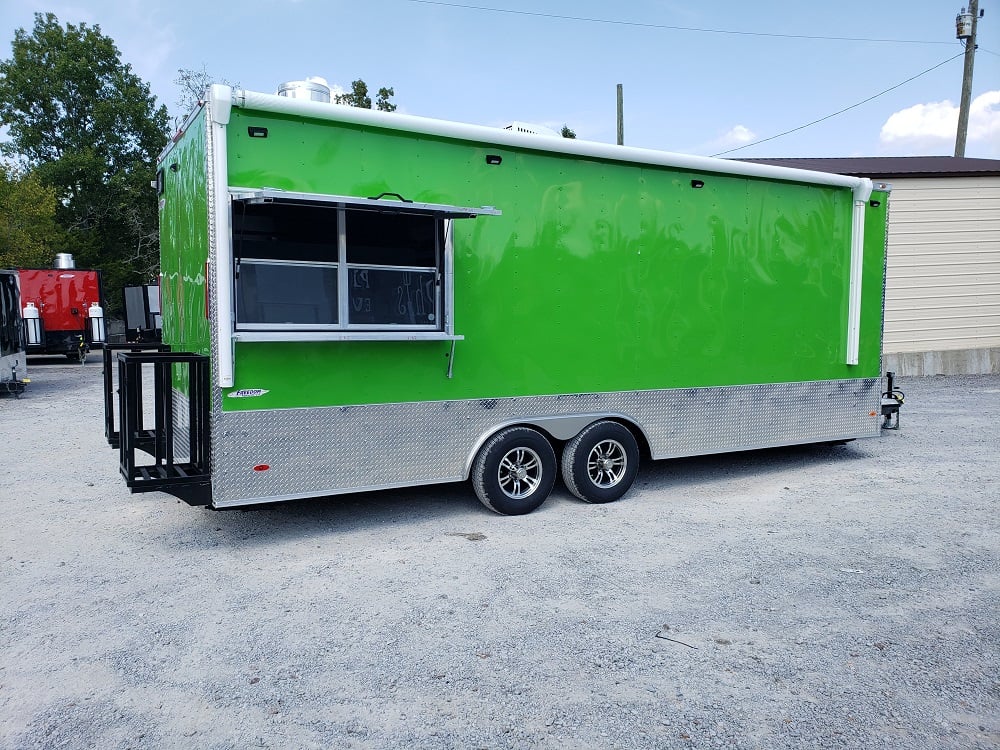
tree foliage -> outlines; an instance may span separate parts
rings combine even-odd
[[[561,136],[565,138],[571,139],[575,139],[577,136],[576,132],[569,127],[569,126],[564,124],[561,130]]]
[[[379,111],[392,112],[397,108],[395,104],[389,101],[392,96],[394,96],[394,91],[393,87],[381,87],[378,91],[376,99],[376,106]]]
[[[108,303],[117,308],[120,286],[144,280],[156,270],[158,250],[155,195],[148,186],[155,174],[155,158],[167,140],[168,116],[165,107],[158,106],[147,84],[134,74],[130,65],[122,62],[116,45],[95,26],[67,24],[64,28],[52,13],[36,13],[33,31],[16,30],[10,59],[0,61],[0,123],[8,128],[9,140],[0,145],[0,150],[54,192],[57,202],[54,220],[65,231],[57,251],[74,252],[79,265],[103,269]]]
[[[372,109],[372,102],[366,82],[359,78],[351,83],[351,92],[335,95],[335,103],[344,104],[355,107]],[[378,91],[376,97],[376,108],[381,111],[391,112],[396,110],[396,105],[390,101],[394,94],[394,89],[390,87],[381,87]]]
[[[61,233],[55,221],[56,197],[54,189],[43,185],[36,174],[21,175],[17,170],[0,164],[0,268],[45,267],[52,265],[56,248],[60,243]]]
[[[344,104],[355,107],[371,109],[372,102],[368,92],[368,87],[364,80],[359,79],[352,82],[350,92],[335,95],[335,102],[339,104]]]

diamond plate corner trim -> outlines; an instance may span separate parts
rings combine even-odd
[[[217,296],[218,282],[215,258],[216,243],[220,241],[216,220],[216,208],[218,197],[215,192],[215,165],[216,131],[211,127],[206,127],[205,170],[206,170],[208,231],[208,272],[206,282],[208,286],[208,321],[215,321],[218,307]],[[223,411],[222,393],[218,385],[217,368],[213,366],[209,368],[210,387],[209,392],[211,401],[209,410],[210,434],[214,434]],[[218,455],[217,442],[212,440],[209,447],[209,471],[214,483],[214,467],[219,465],[220,456]],[[219,356],[218,326],[210,323],[210,350],[213,360]]]
[[[880,399],[879,378],[848,380],[682,389],[277,410],[229,412],[214,408],[212,460],[214,505],[220,507],[368,490],[464,480],[477,445],[503,425],[578,415],[620,415],[640,427],[649,441],[652,457],[659,459],[806,443],[879,436]]]

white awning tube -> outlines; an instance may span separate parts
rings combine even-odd
[[[232,104],[237,107],[282,114],[295,114],[312,118],[375,126],[382,129],[398,130],[492,144],[603,159],[679,168],[693,171],[766,178],[803,183],[850,188],[855,192],[855,200],[868,200],[872,188],[870,179],[747,162],[690,155],[571,139],[514,132],[502,129],[400,114],[241,90],[232,90]]]

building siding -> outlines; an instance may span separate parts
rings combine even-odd
[[[890,354],[978,349],[1000,347],[1000,176],[950,176],[926,178],[887,178],[892,187],[889,222],[884,352]]]

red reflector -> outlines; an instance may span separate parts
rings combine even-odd
[[[253,471],[257,472],[261,472],[269,470],[270,466],[266,464],[260,464],[253,467]]]

